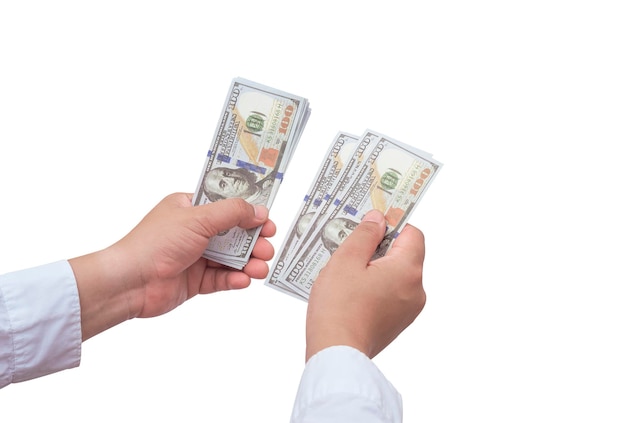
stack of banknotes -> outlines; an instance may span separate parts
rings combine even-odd
[[[314,281],[333,253],[369,210],[378,209],[386,216],[387,231],[372,258],[374,260],[384,255],[404,226],[418,203],[442,167],[430,154],[374,131],[366,130],[360,137],[340,131],[332,141],[277,254],[265,284],[289,295],[307,301]],[[206,204],[225,198],[240,197],[251,203],[271,207],[285,172],[310,115],[308,99],[237,77],[232,82],[192,201],[194,205]],[[261,227],[252,229],[233,228],[212,238],[203,255],[208,259],[240,270],[247,264]]]
[[[192,201],[194,205],[201,205],[232,197],[240,197],[254,204],[262,204],[270,208],[275,198],[285,171],[300,139],[310,114],[308,99],[236,77],[232,82]],[[261,227],[252,229],[233,228],[212,238],[203,255],[207,259],[239,269],[243,268],[248,261],[260,231]]]
[[[385,214],[387,229],[383,240],[379,245],[372,258],[374,260],[384,255],[400,232],[418,203],[442,167],[430,154],[368,129],[361,137],[339,132],[329,147],[316,175],[304,197],[298,213],[295,217],[280,249],[276,256],[265,284],[289,295],[307,301],[314,281],[333,253],[369,210],[376,209]]]

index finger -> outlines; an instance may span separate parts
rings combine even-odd
[[[425,254],[425,240],[424,235],[421,230],[407,223],[403,228],[387,253],[386,256],[395,257],[402,254],[404,255],[408,255],[411,261],[416,261],[423,262]]]

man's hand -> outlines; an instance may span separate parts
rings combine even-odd
[[[274,223],[268,219],[268,210],[263,206],[254,206],[239,198],[221,200],[214,203],[194,207],[191,203],[192,194],[176,193],[164,198],[130,233],[107,249],[70,260],[78,284],[81,306],[81,315],[84,340],[125,320],[135,317],[152,317],[166,313],[196,295],[231,289],[240,289],[249,286],[252,278],[264,279],[270,270],[266,262],[273,257],[274,249],[266,238],[274,235],[276,231]],[[259,239],[253,249],[250,261],[241,271],[212,262],[201,257],[211,238],[220,232],[234,227],[251,228],[263,225]]]
[[[422,269],[425,250],[423,233],[412,225],[406,225],[386,255],[374,261],[369,261],[382,239],[386,228],[383,214],[375,210],[368,213],[356,228],[335,252],[314,283],[310,295],[308,304],[306,337],[307,341],[306,360],[322,349],[336,345],[346,345],[356,348],[372,358],[385,348],[407,327],[413,322],[425,305],[426,296],[422,284]]]

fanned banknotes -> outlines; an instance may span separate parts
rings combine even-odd
[[[232,82],[192,201],[194,206],[214,202],[224,198],[240,197],[253,204],[262,204],[270,208],[276,195],[286,169],[310,115],[308,99],[240,78],[235,78]],[[261,228],[247,229],[236,228],[223,232],[212,238],[203,255],[206,258],[241,270],[248,261]]]
[[[322,206],[317,208],[308,220],[305,233],[296,233],[303,215],[302,210],[293,223],[265,284],[300,299],[307,300],[312,286],[317,276],[332,254],[357,225],[368,210],[377,209],[385,215],[387,226],[386,234],[372,258],[377,259],[386,253],[443,165],[432,158],[431,154],[418,149],[379,133],[368,130],[362,136],[348,163],[336,177]],[[311,187],[316,186],[324,174],[323,165]]]
[[[280,250],[280,254],[275,258],[267,284],[296,297],[301,297],[299,293],[291,289],[280,282],[281,273],[285,265],[289,263],[289,255],[295,253],[300,240],[309,233],[309,229],[314,223],[320,211],[326,207],[331,195],[333,188],[337,185],[338,177],[348,166],[352,166],[352,158],[357,147],[359,138],[347,133],[339,132],[329,147],[325,157],[318,170],[317,174],[304,197],[299,211],[291,226]]]

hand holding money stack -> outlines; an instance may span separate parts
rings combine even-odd
[[[239,197],[253,204],[262,204],[269,208],[273,202],[285,171],[299,140],[310,114],[310,110],[307,99],[287,93],[240,78],[235,78],[231,84],[213,140],[210,148],[192,201],[194,206],[214,202],[224,198]],[[203,255],[207,259],[239,269],[243,268],[248,261],[260,231],[261,227],[254,229],[233,228],[212,238]]]
[[[271,269],[265,284],[297,298],[307,301],[314,281],[333,253],[358,224],[369,210],[377,209],[385,215],[387,226],[385,237],[373,255],[372,260],[384,255],[406,223],[413,210],[443,165],[433,159],[432,155],[376,132],[367,130],[360,138],[346,133],[338,133],[328,150],[316,176],[310,186]]]

